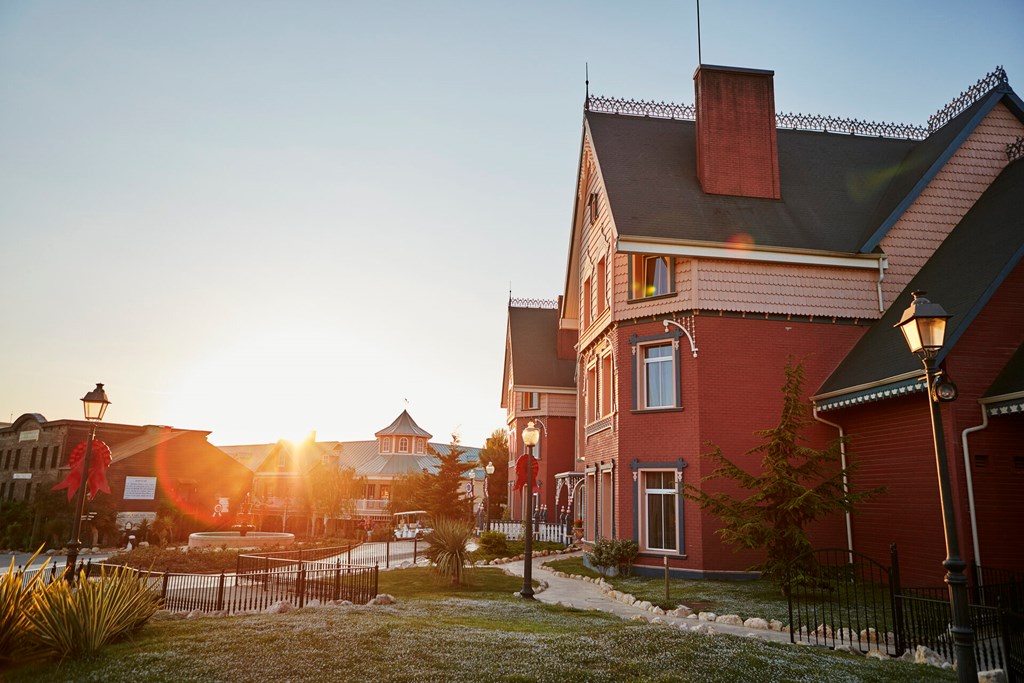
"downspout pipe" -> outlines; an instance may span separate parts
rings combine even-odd
[[[843,471],[843,487],[844,495],[849,495],[849,488],[848,477],[846,472],[847,464],[845,436],[844,430],[841,425],[826,420],[819,416],[818,411],[818,406],[813,406],[813,416],[815,420],[838,430],[840,443],[841,467]],[[853,552],[852,524],[850,510],[844,513],[846,529],[847,541],[847,550]]]
[[[982,423],[976,426],[964,429],[961,436],[961,442],[964,461],[972,537],[973,542],[974,562],[975,566],[981,566],[980,545],[978,535],[977,516],[975,502],[973,481],[968,440],[968,435],[988,428],[988,410],[986,405],[981,404],[982,414]],[[984,584],[981,576],[975,578],[980,585]]]

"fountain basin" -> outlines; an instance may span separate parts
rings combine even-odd
[[[189,548],[216,547],[239,548],[266,547],[270,546],[287,547],[293,545],[295,538],[294,534],[281,532],[260,532],[252,531],[248,532],[243,536],[239,531],[219,531],[215,532],[197,532],[189,535]]]

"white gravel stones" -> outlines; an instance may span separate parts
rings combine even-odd
[[[735,614],[728,614],[719,616],[714,620],[716,623],[735,626],[742,626],[744,622],[740,616]]]
[[[781,621],[773,619],[769,622],[769,626],[770,630],[777,631],[783,631],[785,626]]]
[[[747,628],[759,630],[771,630],[769,622],[762,618],[756,617],[752,617],[747,619],[743,622],[743,626]]]
[[[717,620],[718,616],[715,612],[705,612],[703,611],[698,613],[698,617],[699,621],[714,622]]]
[[[385,594],[378,594],[371,603],[375,605],[390,605],[395,603],[395,598],[390,594],[383,593]]]
[[[266,614],[283,614],[294,610],[294,607],[289,603],[287,601],[281,600],[268,607],[265,611]]]
[[[921,664],[942,668],[949,668],[949,662],[936,652],[927,647],[922,645],[918,645],[914,653],[914,663]]]

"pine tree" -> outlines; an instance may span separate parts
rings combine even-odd
[[[442,519],[450,519],[465,523],[470,520],[472,509],[472,497],[468,497],[463,494],[463,477],[465,473],[475,468],[477,463],[463,462],[459,459],[466,451],[458,446],[459,440],[458,436],[453,434],[448,453],[442,455],[430,447],[430,453],[439,459],[440,463],[437,473],[424,476],[422,480],[423,486],[418,498],[419,507],[427,512],[435,525]]]
[[[691,485],[684,485],[684,495],[722,520],[724,525],[717,532],[723,541],[739,549],[764,549],[767,559],[751,569],[761,571],[763,576],[785,586],[789,570],[793,567],[795,580],[801,580],[812,567],[807,551],[812,549],[806,531],[807,526],[816,520],[835,513],[852,511],[855,503],[880,493],[880,488],[851,494],[844,486],[844,474],[848,476],[853,467],[841,468],[840,439],[820,450],[801,445],[801,432],[813,422],[808,416],[808,405],[801,400],[801,390],[804,378],[803,366],[791,358],[785,369],[786,380],[782,389],[783,411],[777,427],[754,432],[765,441],[744,455],[762,455],[760,472],[752,475],[724,455],[719,447],[704,456],[718,465],[703,481],[722,479],[733,481],[751,494],[743,499],[723,492],[711,493]],[[802,555],[807,561],[794,564]]]

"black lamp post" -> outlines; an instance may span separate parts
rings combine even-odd
[[[110,403],[101,383],[97,383],[96,388],[88,393],[82,399],[85,419],[90,421],[90,429],[85,451],[82,477],[76,496],[71,540],[68,543],[68,550],[66,566],[69,582],[73,583],[75,579],[74,573],[81,545],[81,526],[88,486],[88,479],[91,466],[92,446],[96,431],[96,423],[102,419],[107,408]]]
[[[493,462],[488,462],[485,468],[484,502],[485,506],[485,527],[486,531],[491,531],[490,520],[490,510],[489,477],[495,473],[495,467]]]
[[[525,599],[533,599],[534,593],[532,586],[532,559],[533,513],[533,456],[534,448],[539,441],[540,432],[534,425],[534,421],[529,421],[527,427],[523,429],[522,436],[523,442],[527,449],[526,458],[526,501],[524,513],[524,580],[523,587],[520,592],[520,596]]]
[[[946,322],[951,316],[940,306],[924,298],[925,291],[913,292],[914,298],[897,325],[903,333],[911,351],[920,357],[924,363],[935,451],[947,555],[943,565],[947,571],[945,578],[949,590],[952,616],[952,633],[957,661],[958,679],[961,683],[977,683],[977,668],[974,651],[974,633],[970,621],[967,590],[967,579],[964,571],[966,564],[960,555],[954,500],[951,485],[939,403],[957,398],[955,385],[942,379],[936,358],[944,343]]]

